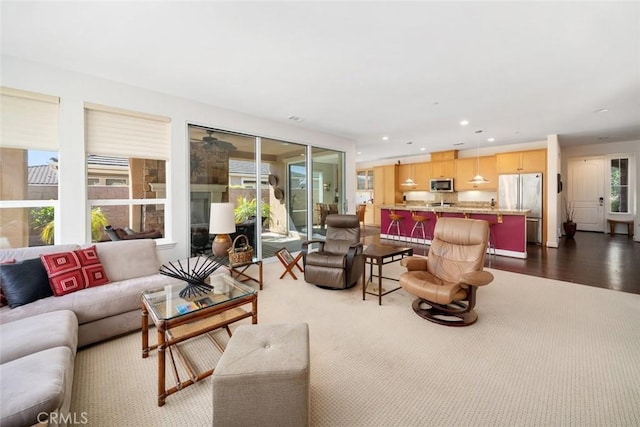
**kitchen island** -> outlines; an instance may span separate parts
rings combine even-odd
[[[487,207],[443,206],[411,205],[398,204],[381,206],[381,225],[380,238],[396,240],[422,244],[430,244],[437,219],[441,217],[454,217],[487,220],[491,225],[491,242],[495,249],[495,254],[523,259],[527,257],[526,220],[529,210],[509,210]],[[426,239],[422,239],[422,233],[416,230],[413,236],[410,235],[415,223],[412,218],[414,214],[426,217]],[[387,233],[391,221],[389,217],[391,211],[400,216],[400,236],[395,234],[395,228],[391,233]]]

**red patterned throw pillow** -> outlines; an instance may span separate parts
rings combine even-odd
[[[48,275],[51,287],[55,296],[60,296],[80,290],[89,287],[98,286],[110,282],[98,257],[95,246],[84,249],[69,252],[41,255],[41,259],[44,265]]]
[[[109,280],[99,258],[95,245],[84,249],[74,251],[78,257],[81,265],[86,287],[91,287],[103,285],[109,283]]]

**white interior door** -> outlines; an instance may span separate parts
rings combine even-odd
[[[604,168],[605,164],[603,158],[597,158],[573,158],[568,160],[568,180],[567,197],[569,202],[572,203],[575,209],[575,220],[578,230],[604,232]]]

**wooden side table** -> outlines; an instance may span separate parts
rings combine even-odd
[[[252,260],[242,263],[230,265],[228,267],[231,276],[235,279],[241,282],[252,281],[258,284],[261,291],[263,288],[263,261],[258,259],[254,258]],[[258,265],[258,277],[253,276],[248,274],[247,270],[254,265]]]
[[[382,288],[382,278],[395,281],[399,281],[399,279],[387,277],[383,276],[382,270],[382,266],[389,263],[399,261],[406,256],[413,256],[413,249],[406,247],[399,247],[388,245],[369,245],[364,249],[363,254],[365,261],[365,267],[363,270],[363,288],[362,290],[363,300],[365,300],[367,294],[378,296],[379,306],[382,301],[382,296],[400,289],[399,286],[393,289],[386,291]],[[378,277],[378,282],[375,293],[367,291],[367,286],[372,283],[372,277]],[[369,281],[366,280],[366,265],[369,264]],[[377,265],[377,276],[373,271],[373,264]]]

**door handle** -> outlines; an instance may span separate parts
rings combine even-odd
[[[604,202],[604,198],[602,197],[600,197],[599,200],[599,205],[602,206],[603,206]]]

